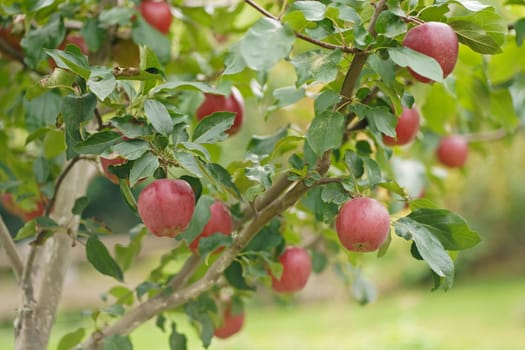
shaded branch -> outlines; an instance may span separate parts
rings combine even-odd
[[[0,215],[0,247],[2,247],[7,255],[8,261],[15,275],[16,281],[20,282],[22,277],[23,271],[23,264],[22,260],[17,251],[16,246],[8,230],[2,217]]]

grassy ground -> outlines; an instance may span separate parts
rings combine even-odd
[[[254,306],[248,308],[245,328],[241,333],[227,340],[213,340],[211,350],[262,350],[285,349],[322,350],[328,349],[379,350],[521,350],[525,349],[525,278],[470,282],[458,285],[446,293],[411,290],[380,296],[378,301],[363,308],[350,301],[342,301],[286,307],[270,306],[266,307]],[[169,349],[166,336],[152,324],[147,324],[132,334],[136,350],[154,350]],[[74,326],[71,319],[60,319],[49,349],[55,349],[59,337]],[[189,350],[202,349],[194,331],[183,320],[178,327],[190,335]],[[0,331],[0,350],[12,349],[12,342],[9,331],[3,327]]]

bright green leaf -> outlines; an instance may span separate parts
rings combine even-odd
[[[440,65],[435,59],[431,57],[406,47],[399,47],[395,48],[390,48],[387,50],[393,62],[402,67],[408,67],[420,75],[426,77],[435,81],[440,82],[443,80],[443,72]]]

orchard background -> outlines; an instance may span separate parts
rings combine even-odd
[[[6,324],[0,333],[2,349],[99,349],[299,348],[312,349],[383,348],[418,349],[523,348],[525,324],[523,202],[523,141],[520,132],[524,116],[524,1],[264,1],[6,1],[0,5],[0,125],[2,220],[0,227],[2,311]],[[460,138],[444,147],[442,141],[452,135]],[[172,196],[173,185],[185,196]],[[365,211],[361,203],[375,203]]]

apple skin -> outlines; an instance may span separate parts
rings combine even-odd
[[[225,311],[222,322],[220,326],[214,330],[214,335],[219,338],[224,339],[230,337],[235,334],[239,332],[242,328],[244,324],[245,319],[245,315],[244,311],[236,315],[232,315],[231,311],[231,307],[228,306]]]
[[[276,279],[272,274],[272,289],[279,293],[290,293],[302,290],[305,286],[308,280],[312,270],[312,265],[311,258],[307,251],[299,247],[287,247],[284,252],[280,257],[279,260],[283,267],[283,270],[280,279]]]
[[[452,168],[456,168],[461,167],[466,163],[468,156],[469,150],[468,143],[462,136],[458,135],[451,135],[441,139],[436,152],[437,157],[440,163],[448,167]]]
[[[130,39],[123,39],[118,41],[112,46],[111,53],[112,59],[121,67],[138,67],[140,63],[140,51],[138,45]]]
[[[38,217],[42,216],[45,212],[45,208],[47,204],[47,201],[45,197],[41,195],[39,200],[35,203],[33,205],[31,209],[25,209],[16,203],[15,199],[11,193],[4,193],[1,197],[2,204],[5,210],[9,213],[16,216],[20,217],[24,221],[29,221]]]
[[[119,178],[114,174],[109,171],[109,166],[118,166],[124,164],[128,161],[127,159],[119,156],[108,158],[100,156],[100,161],[102,168],[103,172],[106,178],[108,178],[111,182],[115,184],[119,184]]]
[[[350,200],[342,206],[336,219],[336,228],[337,234],[342,245],[348,250],[358,252],[369,252],[377,250],[385,241],[390,231],[390,217],[386,208],[375,199],[364,197],[358,197]]]
[[[21,45],[22,34],[13,34],[12,29],[13,31],[13,25],[9,25],[5,27],[0,27],[0,38],[4,39],[4,40],[10,47],[14,51],[18,53],[22,54],[23,52]],[[1,53],[7,58],[12,59],[14,58],[7,52],[2,51]]]
[[[443,78],[446,78],[453,70],[456,64],[458,55],[458,39],[456,33],[448,24],[440,22],[426,22],[410,29],[407,33],[403,41],[403,45],[433,58],[438,62],[442,69],[443,73]],[[434,81],[422,76],[409,69],[410,73],[419,81],[425,83],[430,83]]]
[[[210,236],[215,233],[221,233],[225,235],[231,235],[233,229],[233,225],[232,218],[230,212],[224,203],[220,201],[216,200],[210,207],[210,218],[208,222],[203,229],[199,236],[190,243],[189,247],[194,253],[198,251],[198,246],[201,238]]]
[[[142,190],[138,198],[138,213],[147,228],[155,235],[161,237],[174,237],[185,230],[191,220],[195,207],[195,196],[193,190],[189,184],[185,181],[177,179],[158,179],[151,183]]]
[[[384,144],[390,146],[403,145],[407,144],[413,140],[416,136],[420,126],[420,115],[418,111],[415,107],[411,108],[407,108],[403,107],[403,110],[397,121],[397,125],[395,129],[396,133],[396,137],[395,138],[383,135],[383,140]]]
[[[226,132],[231,136],[237,133],[240,129],[243,123],[244,117],[244,102],[242,96],[238,90],[234,88],[229,96],[210,94],[205,92],[205,99],[196,112],[196,116],[199,121],[212,114],[218,112],[230,112],[235,113],[235,118],[233,124],[229,130]]]
[[[163,34],[167,34],[169,32],[173,17],[171,10],[170,5],[164,1],[158,1],[149,0],[145,1],[142,1],[138,8],[141,13],[143,18],[147,22],[153,27]]]

